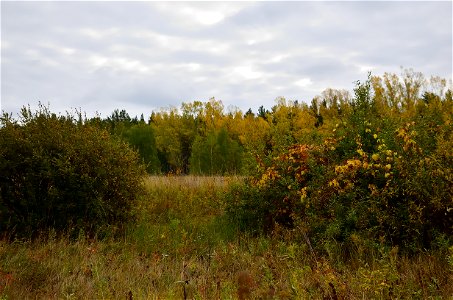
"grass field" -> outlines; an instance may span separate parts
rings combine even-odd
[[[145,182],[147,193],[137,206],[138,220],[130,224],[122,237],[87,238],[82,234],[75,240],[50,234],[34,241],[24,240],[9,242],[5,240],[0,241],[0,299],[453,299],[453,253],[423,253],[413,257],[402,256],[396,248],[379,251],[367,251],[359,247],[346,255],[336,245],[328,244],[324,255],[313,252],[297,230],[278,230],[271,236],[251,236],[240,232],[224,218],[224,195],[231,184],[241,184],[241,178],[225,177],[149,177]]]

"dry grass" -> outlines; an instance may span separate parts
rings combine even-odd
[[[233,182],[237,183],[242,181],[244,177],[238,176],[231,177],[215,176],[197,176],[187,175],[185,176],[149,176],[145,182],[149,188],[167,188],[174,189],[175,187],[190,188],[204,188],[208,187],[219,188],[224,188],[229,186]]]
[[[382,299],[452,299],[453,265],[453,253],[426,253],[410,258],[399,254],[397,250],[362,254],[350,262],[327,257],[314,257],[296,231],[282,231],[272,237],[252,237],[239,232],[222,217],[222,196],[231,182],[240,182],[241,178],[151,177],[146,182],[148,193],[137,209],[141,213],[137,223],[131,224],[123,238],[88,239],[82,236],[73,242],[66,237],[47,236],[37,241],[0,241],[0,299],[124,299],[131,296],[135,299]]]

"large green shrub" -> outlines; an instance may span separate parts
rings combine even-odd
[[[395,245],[412,252],[453,242],[453,193],[452,124],[448,116],[434,117],[436,113],[426,121],[427,113],[443,111],[438,108],[423,104],[422,111],[399,120],[400,115],[391,119],[380,118],[374,110],[370,96],[369,85],[358,83],[352,113],[333,129],[329,138],[317,145],[293,145],[260,166],[255,176],[241,189],[233,190],[228,196],[227,211],[234,221],[245,227],[250,226],[256,231],[262,228],[272,228],[273,224],[291,227],[297,225],[307,232],[315,245],[322,247],[331,242],[356,246],[361,243]],[[440,107],[451,107],[447,101],[434,103]]]
[[[50,228],[60,231],[72,232],[83,230],[88,233],[94,233],[108,225],[119,226],[131,218],[131,208],[142,187],[142,176],[145,170],[138,162],[137,153],[130,149],[127,144],[113,137],[107,132],[91,125],[84,124],[81,120],[77,121],[71,116],[56,116],[43,106],[35,114],[24,107],[20,121],[16,121],[3,116],[0,131],[0,232],[22,236],[29,236]]]
[[[324,173],[319,169],[323,169],[321,162],[322,158],[315,154],[315,148],[297,144],[290,147],[284,152],[278,156],[274,157],[268,165],[261,164],[256,175],[248,180],[244,186],[234,187],[227,195],[227,215],[242,229],[254,232],[270,232],[276,224],[288,227],[293,227],[295,221],[305,212],[305,201],[311,193],[319,178],[317,174]]]
[[[227,197],[227,212],[232,220],[248,231],[262,232],[273,228],[275,224],[291,228],[296,224],[302,226],[310,235],[315,245],[321,246],[330,241],[353,244],[359,241],[399,246],[410,251],[433,247],[440,242],[453,242],[453,191],[452,170],[453,162],[451,153],[441,149],[428,155],[423,155],[423,149],[417,145],[412,122],[394,132],[395,149],[390,149],[373,129],[370,133],[377,142],[375,147],[365,147],[359,135],[356,142],[355,154],[350,154],[342,159],[338,157],[337,147],[344,145],[336,138],[326,140],[324,144],[318,146],[294,145],[274,159],[243,186],[232,190]],[[446,148],[451,147],[451,135],[444,141]]]

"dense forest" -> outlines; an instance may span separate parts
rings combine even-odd
[[[351,117],[361,104],[366,118],[378,131],[391,128],[396,129],[404,124],[415,121],[420,129],[427,130],[422,133],[426,143],[432,148],[433,133],[450,128],[453,114],[452,92],[446,80],[439,77],[426,78],[420,73],[405,69],[401,75],[387,73],[382,76],[369,76],[366,81],[356,83],[353,96],[348,91],[328,88],[308,104],[304,102],[291,101],[282,97],[276,98],[276,104],[269,109],[262,106],[255,112],[250,109],[244,113],[238,109],[226,112],[222,102],[213,98],[206,102],[196,101],[181,104],[180,108],[173,107],[152,112],[148,121],[143,116],[131,118],[125,110],[116,110],[107,118],[96,117],[87,121],[107,129],[110,133],[121,137],[137,149],[151,174],[188,174],[219,175],[238,174],[247,175],[255,171],[257,162],[276,156],[289,146],[295,144],[320,144],[327,138],[332,136],[339,125],[349,122],[349,126],[359,126],[351,123]],[[362,101],[357,98],[357,92],[364,93]]]

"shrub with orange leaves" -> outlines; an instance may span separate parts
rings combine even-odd
[[[417,132],[413,121],[396,130],[394,134],[394,139],[390,144],[395,145],[394,149],[390,149],[381,135],[374,132],[373,136],[376,141],[375,147],[365,147],[359,135],[356,141],[356,155],[332,166],[333,172],[326,173],[325,190],[330,191],[327,208],[319,207],[321,193],[312,194],[310,215],[316,217],[308,221],[311,225],[316,221],[313,234],[318,235],[318,240],[333,239],[347,242],[351,235],[357,232],[371,240],[400,246],[411,251],[430,247],[440,238],[450,239],[453,226],[453,208],[453,197],[452,172],[453,160],[445,157],[441,161],[438,154],[424,151],[416,140]]]
[[[348,151],[344,151],[345,136],[334,137],[327,139],[319,146],[302,145],[296,144],[271,160],[270,164],[261,168],[260,173],[234,194],[229,203],[229,213],[237,218],[253,220],[254,228],[269,230],[276,224],[291,227],[297,222],[302,222],[307,227],[313,240],[320,243],[332,239],[341,242],[351,242],[351,236],[360,236],[373,241],[390,245],[398,245],[411,251],[429,247],[440,237],[450,239],[453,221],[452,159],[438,154],[424,151],[416,140],[417,134],[414,123],[409,123],[393,132],[393,140],[388,140],[389,134],[382,134],[367,124],[368,130],[363,132],[372,139],[373,146],[359,134],[354,137],[355,148],[348,142]],[[245,222],[246,227],[252,224]]]
[[[236,187],[229,193],[227,210],[230,216],[237,220],[246,227],[260,230],[269,231],[277,224],[290,227],[293,226],[295,218],[299,216],[300,212],[303,207],[303,201],[307,196],[307,191],[308,183],[312,177],[310,157],[313,147],[301,144],[297,144],[288,148],[287,151],[271,159],[270,165],[262,165],[257,176],[251,178],[245,187]]]
[[[302,226],[315,246],[321,247],[330,241],[353,244],[359,239],[364,239],[375,245],[398,245],[402,249],[414,252],[441,244],[453,244],[453,148],[453,125],[448,116],[425,118],[422,112],[412,115],[403,113],[383,118],[376,112],[368,85],[358,83],[352,113],[341,120],[332,131],[331,135],[316,145],[293,145],[269,160],[267,165],[261,164],[258,174],[243,187],[232,192],[228,204],[229,215],[239,220],[253,220],[241,224],[248,228],[272,228],[272,223],[289,227]],[[453,103],[447,99],[442,105],[453,111]]]

